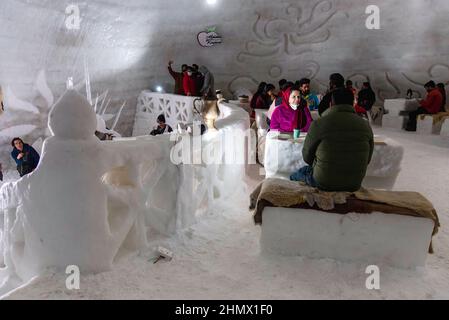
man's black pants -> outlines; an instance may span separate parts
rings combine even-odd
[[[407,131],[416,131],[417,127],[417,119],[418,115],[423,114],[429,114],[429,113],[425,108],[421,107],[420,106],[417,110],[409,113],[409,119],[406,128]]]

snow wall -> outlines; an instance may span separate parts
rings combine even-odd
[[[52,136],[45,140],[40,164],[34,172],[14,182],[3,183],[0,190],[0,295],[43,273],[49,267],[63,270],[70,265],[77,265],[83,273],[102,272],[112,268],[114,259],[122,250],[133,251],[146,248],[151,240],[161,236],[170,236],[194,223],[205,214],[224,214],[226,206],[247,194],[242,177],[245,173],[246,145],[241,135],[249,130],[249,115],[242,109],[227,103],[220,104],[221,115],[216,123],[217,131],[208,131],[203,137],[177,133],[155,137],[145,136],[101,143],[92,133],[95,127],[95,114],[85,98],[72,90],[67,91],[51,111],[49,124]]]
[[[174,68],[179,70],[181,63],[205,65],[215,74],[216,86],[228,94],[244,87],[254,91],[259,80],[276,83],[281,78],[298,79],[303,76],[312,77],[314,90],[324,90],[331,72],[340,72],[360,86],[363,80],[370,79],[380,99],[404,96],[408,87],[425,94],[421,85],[431,78],[438,82],[447,82],[449,77],[449,51],[447,17],[449,2],[444,0],[425,1],[419,0],[384,1],[375,3],[367,0],[287,0],[279,1],[257,0],[217,0],[213,6],[205,0],[130,0],[125,2],[116,0],[75,2],[67,0],[31,1],[5,0],[0,2],[0,84],[4,89],[9,85],[20,98],[30,101],[33,97],[33,81],[41,68],[46,70],[51,89],[58,98],[64,91],[67,77],[73,76],[75,83],[84,77],[84,61],[88,61],[93,93],[109,89],[112,97],[111,110],[116,113],[124,100],[128,102],[117,128],[118,132],[126,136],[132,133],[136,102],[139,93],[145,89],[154,89],[159,84],[168,92],[173,88],[173,81],[167,72],[167,60],[175,60]],[[216,31],[222,38],[222,43],[211,47],[201,47],[196,35],[209,27],[216,27]],[[365,26],[369,15],[365,11],[372,3],[379,7],[380,30],[370,30]]]

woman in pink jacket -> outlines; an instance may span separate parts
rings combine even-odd
[[[273,131],[287,132],[288,133],[292,132],[296,129],[300,129],[301,132],[307,132],[313,120],[306,102],[305,100],[301,98],[299,88],[293,87],[282,92],[282,104],[277,107],[273,112],[270,125],[270,129]]]

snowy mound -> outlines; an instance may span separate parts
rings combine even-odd
[[[73,90],[69,90],[60,98],[50,112],[49,117],[48,124],[53,135],[56,136],[67,139],[86,139],[94,134],[97,124],[97,119],[92,107],[84,97]]]

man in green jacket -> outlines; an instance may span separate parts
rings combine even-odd
[[[303,167],[289,178],[295,181],[303,181],[312,186],[325,191],[342,191],[353,192],[359,190],[366,173],[367,167],[371,160],[374,146],[373,132],[368,122],[357,115],[352,105],[353,94],[345,89],[338,89],[332,93],[330,108],[324,112],[321,118],[313,122],[309,129],[302,152],[304,160],[309,166]]]

